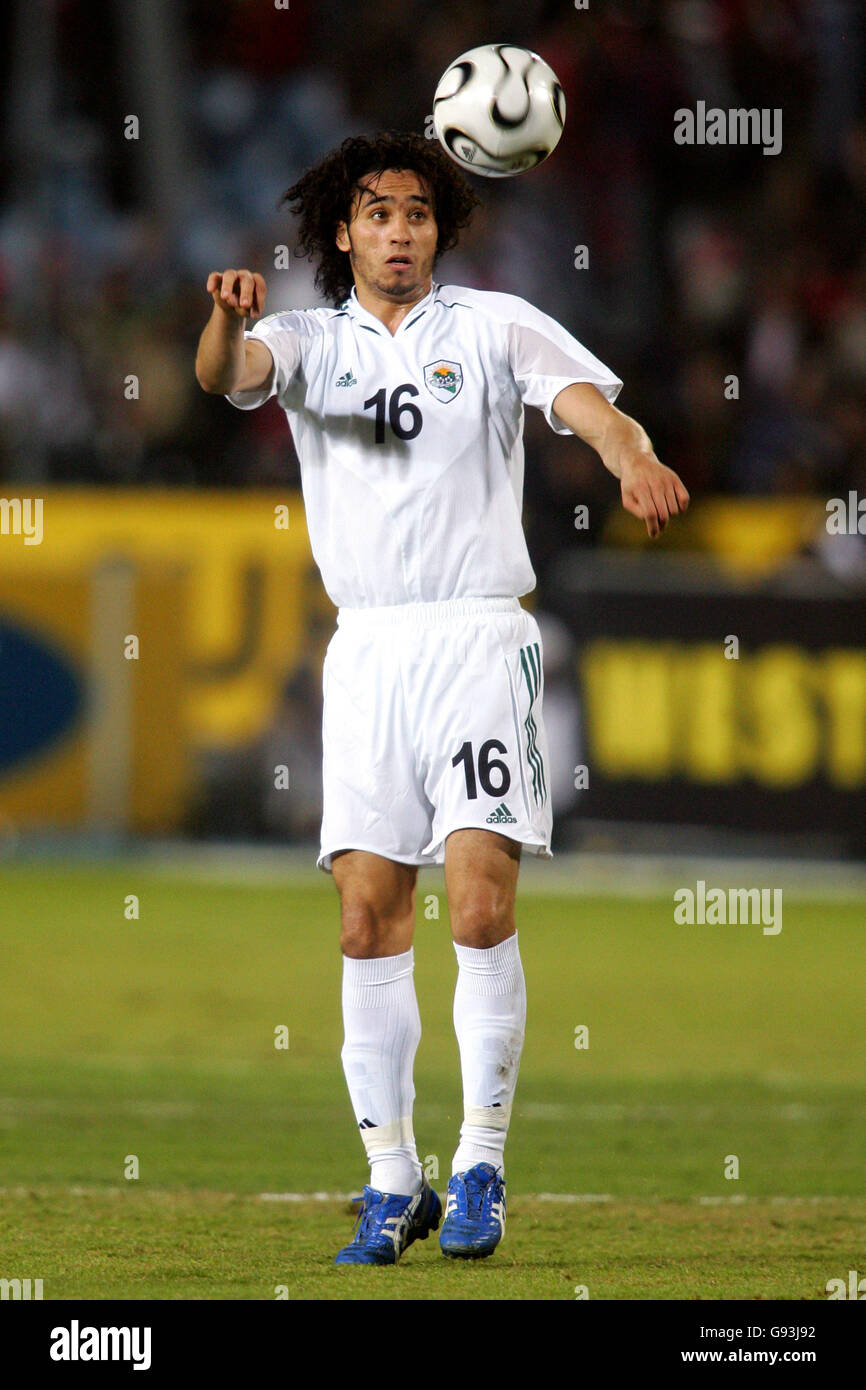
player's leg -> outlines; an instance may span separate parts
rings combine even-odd
[[[499,834],[478,829],[462,829],[448,835],[445,845],[445,873],[452,933],[459,965],[454,1005],[454,1023],[460,1049],[464,1094],[464,1116],[460,1143],[452,1163],[452,1174],[486,1161],[504,1173],[504,1148],[524,1037],[526,1006],[525,985],[517,938],[514,909],[521,850],[520,844]]]
[[[413,937],[418,869],[357,848],[332,857],[332,871],[341,902],[341,946],[343,954],[343,1068],[370,1167],[370,1185],[383,1193],[415,1194],[421,1188],[421,1175],[411,1117],[414,1101],[413,1065],[422,1031],[414,983]]]
[[[393,1263],[416,1238],[424,1238],[438,1226],[441,1207],[438,1198],[423,1181],[414,1138],[412,1115],[414,1100],[413,1065],[421,1030],[413,977],[413,936],[417,869],[362,850],[333,853],[332,872],[341,899],[341,945],[343,953],[342,1001],[345,1036],[342,1059],[351,1101],[372,1172],[355,1238],[337,1257],[338,1263]]]
[[[345,1034],[342,1059],[350,1096],[371,1167],[370,1185],[380,1191],[405,1195],[419,1192],[422,1176],[411,1125],[414,1097],[413,1064],[420,1036],[420,1021],[413,979],[413,950],[416,868],[364,851],[350,851],[333,855],[332,872],[341,900],[341,947],[343,955],[342,1003]]]
[[[416,770],[412,731],[403,693],[400,632],[388,612],[340,609],[337,632],[328,647],[323,678],[323,816],[320,867],[332,873],[341,898],[345,1038],[342,1057],[352,1105],[372,1169],[355,1240],[338,1254],[338,1263],[393,1263],[410,1243],[437,1228],[442,1204],[422,1178],[413,1133],[413,1064],[421,1031],[414,986],[412,946],[417,865],[430,829],[429,808]]]
[[[522,845],[495,832],[478,829],[463,829],[452,832],[445,841],[445,872],[453,939],[458,960],[458,977],[454,1002],[454,1023],[460,1051],[464,1098],[464,1118],[453,1162],[446,1221],[441,1240],[445,1254],[470,1257],[491,1254],[505,1229],[504,1150],[524,1038],[526,1010],[525,986],[513,913]]]

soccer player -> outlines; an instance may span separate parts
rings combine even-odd
[[[323,669],[323,816],[318,866],[333,875],[341,903],[343,1066],[371,1171],[354,1239],[336,1256],[339,1264],[389,1264],[440,1224],[442,1202],[423,1177],[413,1133],[413,1064],[421,1029],[412,975],[417,866],[443,862],[458,971],[453,1013],[463,1075],[464,1117],[452,1166],[440,1244],[449,1257],[478,1258],[492,1253],[506,1225],[504,1150],[524,1037],[526,996],[515,922],[515,897],[521,849],[549,859],[551,826],[547,745],[542,717],[542,646],[537,623],[518,601],[536,585],[521,524],[524,406],[539,408],[554,431],[588,440],[621,486],[622,503],[656,536],[689,502],[683,482],[657,459],[643,428],[613,406],[621,381],[560,325],[517,296],[437,283],[432,277],[437,258],[456,243],[478,200],[454,162],[423,137],[392,132],[346,140],[290,189],[285,200],[299,217],[299,244],[317,263],[316,283],[332,306],[262,316],[267,288],[261,273],[233,268],[207,276],[214,309],[200,339],[195,371],[202,387],[248,410],[275,396],[284,410],[298,451],[311,548],[339,617]]]

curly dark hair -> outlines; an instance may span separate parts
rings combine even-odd
[[[414,133],[383,131],[372,137],[350,137],[307,172],[281,198],[300,219],[298,254],[318,262],[314,284],[328,301],[338,306],[348,297],[354,282],[348,253],[338,250],[335,241],[339,222],[350,223],[352,203],[359,180],[369,174],[392,170],[416,172],[428,185],[432,193],[433,211],[438,231],[436,259],[457,244],[460,230],[466,226],[480,201],[456,165],[436,143]]]

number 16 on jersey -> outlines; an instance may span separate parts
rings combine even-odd
[[[414,439],[422,429],[423,419],[420,409],[410,401],[402,400],[403,396],[407,395],[414,397],[420,394],[418,389],[410,383],[404,383],[394,389],[388,401],[387,388],[383,387],[364,403],[365,410],[375,407],[375,444],[383,444],[386,440],[386,415],[391,430],[396,437],[405,441]]]

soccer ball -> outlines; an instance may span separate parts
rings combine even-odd
[[[553,150],[561,137],[565,116],[565,101],[562,88],[550,66],[537,54],[515,45],[497,44],[478,47],[464,53],[449,66],[438,83],[433,102],[433,124],[437,136],[447,153],[464,169],[487,177],[510,177],[539,165]]]

